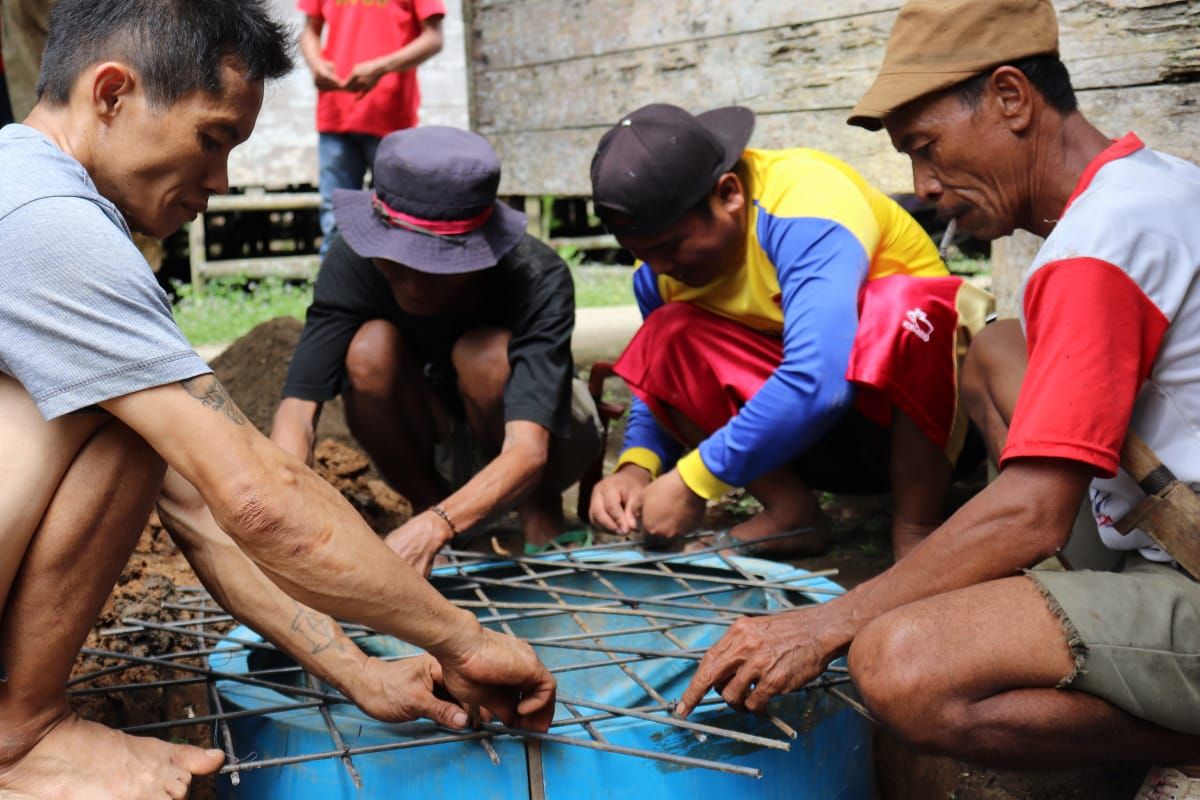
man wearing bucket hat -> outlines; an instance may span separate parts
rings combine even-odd
[[[879,722],[920,748],[1002,766],[1058,767],[1119,759],[1177,765],[1151,770],[1138,798],[1200,798],[1200,714],[1200,586],[1125,517],[1146,495],[1119,465],[1126,431],[1140,436],[1185,485],[1200,483],[1200,350],[1200,228],[1200,167],[1149,149],[1132,133],[1112,142],[1079,113],[1066,69],[1058,58],[1057,17],[1049,0],[908,0],[894,25],[882,71],[849,120],[853,124],[887,131],[897,149],[911,157],[917,193],[974,235],[995,238],[1021,228],[1047,238],[1024,277],[1022,320],[990,326],[973,344],[962,378],[968,402],[1002,468],[999,477],[894,568],[819,609],[737,624],[707,655],[681,704],[685,714],[711,685],[733,704],[759,710],[772,695],[797,688],[849,648],[851,674]],[[1088,489],[1104,543],[1125,554],[1121,572],[1021,572],[1063,548],[1081,500]]]
[[[591,165],[596,210],[621,243],[642,261],[633,282],[645,321],[615,366],[636,395],[617,471],[596,486],[590,509],[594,524],[625,532],[642,526],[650,537],[672,539],[697,527],[707,501],[741,485],[763,503],[763,512],[718,537],[717,541],[772,555],[808,553],[823,547],[813,487],[833,492],[895,492],[894,547],[900,557],[940,521],[944,492],[968,431],[956,402],[956,353],[990,308],[991,297],[947,273],[929,237],[905,211],[843,163],[814,149],[762,150],[747,148],[755,120],[748,108],[728,107],[694,116],[676,106],[654,104],[632,112],[602,138]]]
[[[569,268],[551,249],[527,234],[525,216],[496,199],[501,164],[485,140],[474,133],[447,127],[422,127],[394,133],[382,140],[375,164],[375,191],[338,191],[333,201],[340,234],[323,263],[303,334],[292,360],[274,425],[273,440],[298,456],[311,460],[315,425],[322,403],[341,393],[350,429],[388,480],[411,501],[418,514],[387,537],[388,544],[426,573],[442,545],[515,506],[527,546],[542,546],[563,532],[561,491],[578,479],[599,454],[601,439],[596,408],[582,383],[574,379],[570,346],[574,320],[574,292]]]

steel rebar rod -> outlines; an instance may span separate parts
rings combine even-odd
[[[866,708],[849,697],[839,690],[831,687],[826,687],[827,690],[836,697],[844,702],[871,722],[875,721]],[[723,554],[718,554],[719,558],[728,566],[735,571],[744,576],[747,573],[736,563]],[[790,601],[782,592],[778,598],[781,604],[790,608],[794,608],[795,604]],[[827,666],[827,670],[831,668]]]
[[[762,773],[760,769],[661,752],[628,747],[605,742],[599,742],[561,735],[513,729],[494,722],[485,726],[519,738],[530,738],[611,753],[634,756],[671,763],[757,778],[762,778]]]
[[[642,660],[663,659],[677,659],[693,661],[698,661],[702,658],[704,651],[691,648],[676,650],[661,650],[642,648],[620,645],[587,645],[576,642],[569,643],[547,642],[528,642],[532,645],[539,647],[549,647],[559,649],[578,650],[587,652],[614,653],[626,653],[641,657]],[[595,662],[601,664],[605,662]]]
[[[825,689],[832,694],[855,711],[872,723],[876,722],[870,711],[863,705],[836,687],[830,686]]]
[[[765,716],[771,724],[791,739],[794,740],[798,738],[798,733],[793,727],[773,713],[768,711]],[[678,575],[664,562],[660,562],[655,565],[661,574],[665,574],[669,576],[676,582],[685,589],[690,588],[691,585],[688,580]]]
[[[661,574],[653,569],[630,566],[641,562],[636,560],[628,562],[601,562],[583,561],[575,557],[571,550],[565,550],[574,566],[567,568],[559,567],[562,561],[515,556],[510,559],[513,563],[526,566],[557,567],[536,573],[538,578],[553,578],[574,575],[582,571],[624,574],[642,576],[656,576]],[[689,573],[683,576],[692,581],[731,586],[735,588],[755,588],[785,590],[834,595],[844,593],[839,589],[829,589],[796,585],[796,581],[824,579],[838,574],[836,569],[800,573],[786,580],[767,580],[753,577],[735,578]],[[435,575],[439,583],[443,580],[473,581],[478,573],[464,571],[463,576]],[[532,576],[526,575],[503,579],[506,585],[517,585],[536,579]],[[707,588],[669,596],[683,597],[710,592]],[[654,566],[669,562],[657,561]],[[685,561],[684,567],[690,563]]]
[[[342,751],[341,760],[351,778],[356,789],[363,790],[363,785],[361,777],[348,752],[349,748],[343,739],[333,719],[326,702],[321,702],[318,707],[318,711],[322,717],[334,746]],[[319,689],[318,681],[312,674],[306,672],[305,677],[311,689]]]
[[[601,572],[591,573],[595,579],[612,593],[623,598],[627,597],[608,577]],[[677,647],[679,651],[685,651],[689,649],[685,642],[681,639],[670,629],[661,634]],[[569,551],[565,551],[565,558],[570,562],[577,564],[581,562],[573,555]],[[644,618],[648,623],[653,622],[657,619],[648,611]],[[534,572],[528,564],[521,564],[522,569],[528,572]],[[706,741],[700,734],[705,733],[701,731],[696,736],[701,741]],[[714,605],[710,599],[705,596],[704,601],[710,605]],[[539,580],[538,583],[544,585],[545,580]],[[609,659],[613,658],[612,653],[608,653]],[[660,699],[658,695],[654,695],[654,699]]]
[[[124,733],[139,734],[193,725],[206,724],[251,717],[262,716],[277,713],[318,708],[323,701],[309,700],[292,703],[264,706],[252,709],[240,709],[236,711],[228,711],[189,718],[146,723],[120,728]]]
[[[240,647],[231,647],[184,651],[178,651],[160,656],[158,660],[198,657],[219,654],[230,654],[241,652],[244,648]],[[130,662],[107,667],[77,676],[68,681],[68,686],[75,686],[111,674],[124,671],[132,667],[134,663]],[[89,653],[89,648],[81,648],[81,653],[121,660],[122,654],[104,650],[99,650]]]
[[[581,714],[574,705],[564,704],[564,706],[573,718],[570,722],[577,724],[583,727],[594,740],[602,742],[608,742],[607,738],[595,728],[593,722],[586,719],[585,715]]]
[[[698,573],[687,573],[684,577],[691,581],[719,584],[731,584],[737,587],[787,589],[805,591],[811,591],[809,587],[795,586],[794,581],[816,580],[837,576],[838,569],[802,570],[804,574],[796,574],[785,579],[775,575],[768,579],[761,577],[734,578]],[[624,574],[655,576],[658,572],[636,565],[646,563],[656,566],[661,563],[671,563],[670,559],[659,559],[649,562],[639,559],[623,562],[595,561],[585,561],[577,557],[572,549],[559,550],[577,565],[579,570],[613,572]],[[560,562],[543,558],[513,556],[511,560],[533,566],[551,567]],[[676,566],[691,566],[693,552],[673,554],[681,560],[676,562]],[[555,577],[559,574],[566,574],[567,570],[549,570],[540,574],[544,577]],[[525,580],[518,577],[513,580]]]
[[[624,549],[641,549],[641,543],[631,540],[620,540],[616,541],[579,546],[570,548],[573,552],[581,552],[606,551]],[[487,553],[472,551],[453,550],[454,554],[480,562],[508,560],[509,556],[496,553]],[[700,539],[712,535],[715,531],[706,529],[696,531],[676,537],[674,541],[680,544]],[[800,528],[774,535],[778,538],[784,538],[810,532],[813,528]]]
[[[216,729],[213,735],[215,740],[217,733],[221,735],[222,747],[228,763],[236,760],[231,733],[227,719],[223,718],[216,723]],[[204,679],[208,695],[215,711],[223,717],[224,713],[223,705],[214,681],[212,681],[211,676],[205,676]],[[205,647],[204,639],[198,637],[196,643],[198,647]],[[231,784],[236,787],[240,782],[240,775],[236,780],[231,777]]]
[[[217,671],[191,665],[162,660],[157,658],[99,650],[92,648],[84,648],[80,651],[87,654],[131,661],[136,663],[163,667],[195,674],[208,675],[220,680],[226,680],[269,689],[282,693],[300,695],[333,702],[347,702],[342,696],[291,685],[285,685],[249,677],[245,674]]]
[[[742,742],[772,749],[790,751],[791,747],[789,743],[773,739],[726,729],[702,723],[698,723],[668,715],[662,716],[630,709],[624,709],[598,702],[559,695],[560,702],[569,703],[578,706],[632,717],[671,727],[720,736]]]
[[[177,688],[206,682],[209,678],[205,675],[188,678],[170,679],[122,684],[111,686],[92,687],[80,689],[69,689],[67,693],[71,696],[85,696],[146,690]],[[256,670],[247,670],[244,674],[254,677],[273,676],[285,675],[302,671],[298,665]]]
[[[181,633],[204,640],[225,641],[245,648],[264,651],[281,652],[275,645],[265,640],[258,640],[234,638],[225,634],[202,631],[185,630],[179,627],[177,623],[165,623],[135,618],[122,618],[122,622],[132,625],[136,624],[150,630]]]
[[[305,700],[295,702],[234,711],[222,711],[221,713],[135,725],[122,728],[123,732],[134,734],[146,733],[175,728],[287,712],[319,708],[323,700]],[[625,708],[615,712],[602,712],[570,718],[562,718],[552,721],[551,727],[555,728],[607,721],[625,716]],[[806,685],[802,690],[823,690],[850,683],[849,677],[834,678],[819,678]],[[631,710],[643,712],[670,711],[675,703],[639,705]],[[724,700],[718,696],[704,699],[697,703],[697,708],[724,704]],[[437,727],[435,723],[424,721],[409,724],[415,726],[422,726],[431,730]]]
[[[67,686],[71,687],[103,677],[127,671],[137,664],[133,662],[124,662],[82,674],[68,680]],[[158,658],[165,659],[197,657],[225,653],[237,653],[245,648],[239,647],[218,648],[184,651],[178,651],[174,653],[165,654]],[[92,654],[104,657],[117,658],[120,654],[102,650],[97,650]],[[87,648],[82,648],[80,652],[84,654],[89,654]]]
[[[605,615],[628,616],[645,616],[647,612],[604,604],[596,604],[588,606],[561,606],[551,603],[543,603],[507,601],[497,601],[493,607],[532,611],[550,611],[555,613],[535,615],[539,617],[573,613],[591,613]],[[714,624],[727,626],[733,624],[734,619],[728,619],[721,617],[705,618],[662,612],[654,615],[663,619],[669,619],[701,625]],[[488,604],[478,601],[460,600],[452,602],[462,608],[488,608]],[[513,619],[532,618],[524,616],[505,617],[507,622]],[[484,621],[497,622],[498,618]]]
[[[349,753],[354,756],[429,745],[460,742],[490,736],[499,733],[523,739],[534,739],[622,755],[626,755],[761,779],[761,770],[753,768],[667,753],[663,753],[567,736],[512,729],[497,723],[489,723],[480,730],[465,734],[449,734],[416,742],[399,742],[350,748]],[[248,761],[222,767],[219,773],[223,774],[307,762],[341,756],[340,750],[299,756],[288,756],[256,761]]]
[[[651,698],[658,702],[663,703],[667,702],[656,689],[635,672],[622,660],[617,658],[614,653],[601,648],[600,652],[607,658],[609,663],[616,666],[636,685]],[[536,584],[559,604],[565,608],[567,605],[556,590],[550,590],[548,582],[537,578]],[[585,633],[595,633],[577,613],[571,613],[569,618]],[[705,741],[702,734],[698,732],[693,732],[696,738],[701,742]],[[526,565],[522,564],[521,567],[528,573],[534,572]],[[592,639],[598,644],[602,641],[602,637],[596,637]]]
[[[563,595],[608,601],[614,601],[632,606],[651,605],[688,610],[715,610],[727,613],[744,613],[744,609],[731,606],[708,606],[680,601],[677,597],[692,597],[738,591],[736,587],[718,586],[676,594],[647,596],[641,598],[594,591],[563,586],[553,585],[552,590]],[[470,583],[501,588],[543,592],[552,591],[539,585],[531,585],[503,579],[493,579],[472,574],[468,579]],[[574,570],[569,574],[578,574],[579,570]],[[524,568],[528,569],[528,565],[520,564]]]
[[[207,686],[211,700],[219,717],[216,722],[222,741],[222,748],[226,755],[227,763],[236,763],[236,757],[232,740],[232,736],[219,694],[214,683],[208,679]],[[240,782],[240,776],[235,773],[231,778],[232,786],[238,786]]]
[[[490,604],[490,600],[481,587],[476,587],[473,591],[478,598]],[[501,622],[501,626],[505,633],[515,638],[518,638],[512,628],[505,622]],[[595,732],[593,727],[589,724],[585,728],[589,734],[601,740],[603,739]],[[564,704],[568,711],[575,716],[582,716],[568,704]],[[494,606],[489,605],[490,610],[493,617],[498,616],[498,613]],[[499,759],[497,754],[495,763],[498,763]],[[461,573],[462,569],[460,566],[459,570]]]

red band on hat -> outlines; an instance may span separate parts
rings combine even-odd
[[[478,215],[463,220],[430,220],[410,215],[391,208],[375,193],[374,198],[376,206],[388,216],[393,219],[438,235],[455,235],[468,233],[482,227],[491,217],[495,208],[494,204],[489,206]]]

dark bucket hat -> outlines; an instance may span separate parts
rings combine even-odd
[[[373,168],[375,190],[335,190],[333,200],[335,219],[344,239],[357,254],[366,258],[383,258],[429,274],[454,274],[472,272],[492,267],[521,241],[526,229],[526,216],[495,199],[500,179],[500,161],[487,141],[475,133],[451,127],[433,126],[400,130],[381,139]]]

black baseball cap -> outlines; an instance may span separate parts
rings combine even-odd
[[[755,122],[753,111],[739,106],[724,107],[693,115],[678,106],[651,103],[626,116],[602,137],[591,164],[593,199],[599,216],[613,234],[651,235],[666,229],[699,203],[712,190],[721,175],[732,170],[748,144]]]

